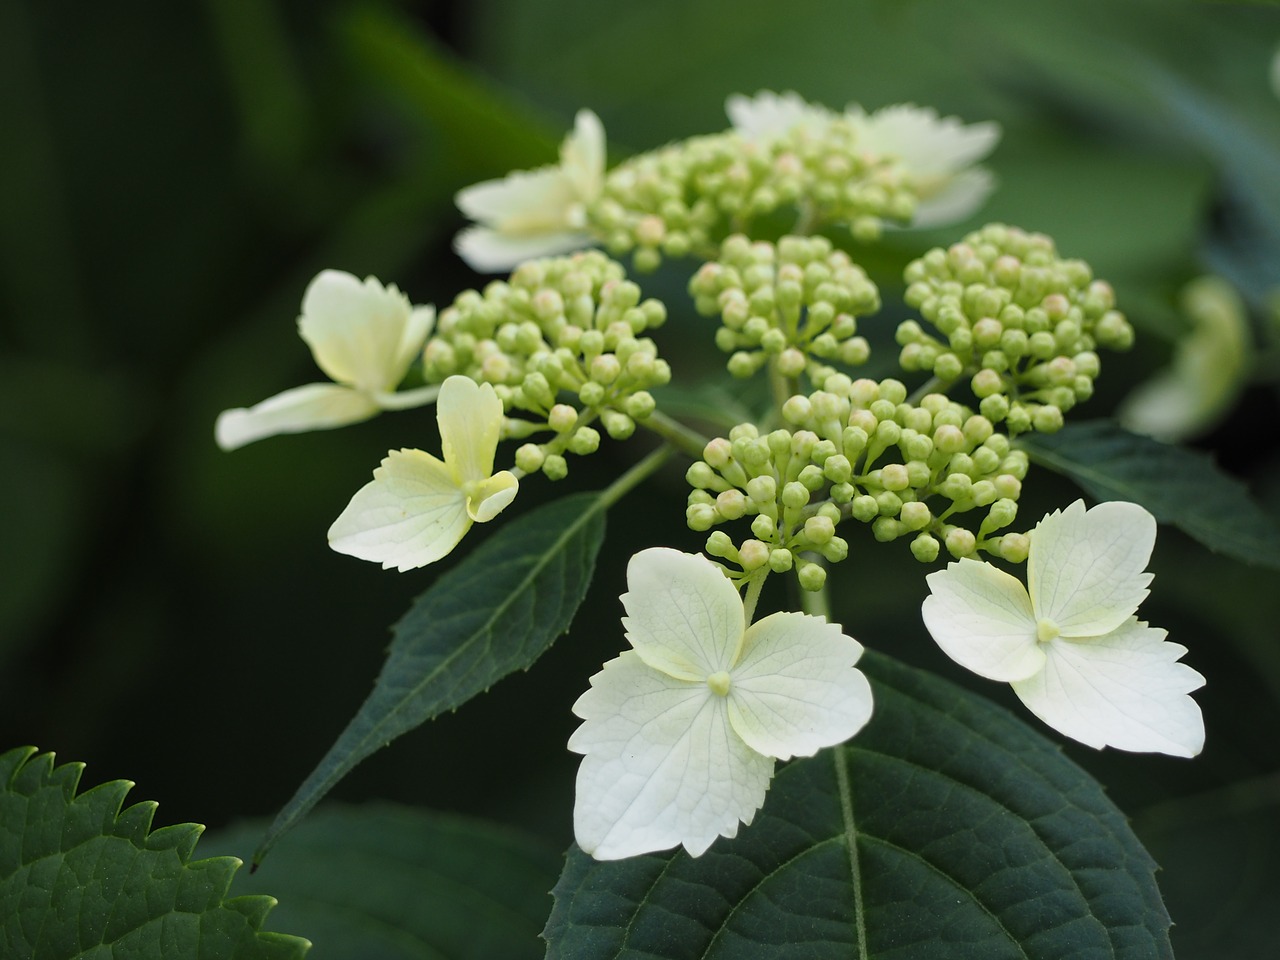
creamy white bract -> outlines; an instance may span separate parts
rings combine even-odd
[[[455,250],[472,268],[482,272],[506,272],[528,259],[567,253],[593,245],[593,239],[587,231],[586,208],[603,190],[606,161],[604,128],[594,113],[584,109],[577,113],[574,131],[567,136],[560,149],[560,164],[531,171],[514,171],[505,177],[476,184],[457,193],[455,201],[460,210],[477,224],[463,230],[455,237]]]
[[[273,435],[331,428],[365,420],[385,409],[401,409],[426,403],[435,398],[435,388],[395,393],[434,326],[435,312],[431,306],[414,307],[395,285],[384,286],[373,276],[361,281],[349,273],[325,269],[312,280],[305,293],[298,323],[299,334],[310,348],[317,365],[333,381],[292,388],[250,407],[225,410],[217,419],[214,438],[225,451]]]
[[[987,679],[1009,682],[1023,703],[1046,724],[1087,745],[1189,757],[1201,751],[1205,733],[1199,707],[1188,694],[1203,685],[1204,677],[1178,660],[1187,648],[1165,640],[1166,632],[1138,620],[1134,615],[1152,578],[1145,570],[1155,539],[1156,521],[1144,508],[1128,502],[1107,502],[1086,510],[1082,501],[1046,516],[1030,534],[1027,585],[990,564],[964,558],[926,577],[932,594],[923,603],[923,618],[936,643],[955,661]]]
[[[654,547],[635,555],[629,562],[624,624],[632,649],[605,664],[572,710],[585,721],[569,740],[569,748],[584,755],[577,779],[575,833],[579,846],[597,859],[615,859],[682,845],[693,856],[701,855],[718,836],[735,837],[740,822],[748,825],[763,802],[777,759],[813,755],[821,748],[847,740],[866,723],[872,711],[871,687],[855,666],[863,648],[837,625],[801,613],[775,613],[747,626],[742,602],[734,585],[707,558]]]
[[[404,571],[435,562],[450,553],[474,522],[490,521],[514,499],[518,489],[518,479],[508,470],[493,474],[493,462],[502,427],[503,407],[490,384],[478,384],[463,376],[452,376],[442,384],[437,405],[443,460],[417,449],[392,450],[373,473],[374,479],[358,491],[327,533],[333,550]]]

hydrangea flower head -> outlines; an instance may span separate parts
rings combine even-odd
[[[571,252],[592,245],[593,239],[587,231],[586,207],[602,193],[606,163],[604,128],[591,110],[580,110],[576,117],[574,131],[562,142],[559,165],[528,171],[515,171],[500,179],[487,181],[462,189],[454,200],[461,211],[478,224],[461,231],[455,239],[455,250],[475,270],[487,273],[510,270],[525,260]]]
[[[632,648],[604,665],[572,709],[584,722],[570,738],[569,748],[584,755],[576,782],[575,833],[579,846],[597,859],[615,859],[682,845],[693,857],[704,853],[717,836],[735,837],[739,822],[749,824],[763,802],[776,760],[809,755],[854,735],[870,718],[873,697],[867,679],[855,666],[863,647],[824,619],[797,613],[775,613],[747,626],[742,602],[734,585],[705,557],[654,547],[636,554],[629,563],[624,624]]]
[[[503,406],[490,384],[477,384],[465,376],[452,376],[442,384],[436,409],[441,436],[443,460],[417,449],[392,450],[373,473],[374,479],[359,490],[328,531],[329,545],[336,551],[404,571],[435,562],[451,552],[474,522],[490,521],[514,499],[518,489],[518,479],[509,471],[491,472],[503,420]]]
[[[966,125],[958,117],[940,117],[935,110],[908,104],[891,105],[867,114],[859,105],[851,104],[845,113],[857,130],[859,147],[875,155],[897,157],[911,177],[920,200],[910,226],[915,227],[934,227],[964,220],[978,210],[995,186],[991,172],[973,165],[991,152],[1000,136],[1000,125],[990,121]]]
[[[227,451],[268,436],[336,427],[365,420],[385,409],[401,409],[431,400],[436,390],[395,392],[434,326],[435,312],[431,306],[416,307],[393,285],[385,287],[373,276],[361,281],[349,273],[325,269],[312,280],[305,293],[298,323],[299,336],[307,343],[319,368],[335,382],[311,384],[290,389],[248,408],[229,409],[219,415],[215,428],[216,442]]]
[[[1156,522],[1149,512],[1134,503],[1106,502],[1087,510],[1080,500],[1045,517],[1030,534],[1027,585],[990,564],[964,558],[926,577],[932,594],[923,602],[923,620],[937,643],[954,661],[988,679],[1010,682],[1016,694],[1035,715],[1061,733],[1091,746],[1192,757],[1201,751],[1205,733],[1200,709],[1188,694],[1203,685],[1204,677],[1178,660],[1187,648],[1165,640],[1166,632],[1138,620],[1134,615],[1152,578],[1145,570],[1155,540]]]

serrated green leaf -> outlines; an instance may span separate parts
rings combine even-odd
[[[282,899],[275,917],[279,925],[306,930],[328,960],[418,960],[427,956],[459,960],[533,960],[543,955],[544,945],[538,936],[550,907],[549,893],[562,863],[560,852],[541,840],[493,823],[385,804],[354,807],[321,807],[277,846],[269,862],[254,875],[239,874],[232,891],[253,894],[269,888]],[[233,855],[251,850],[266,824],[254,821],[207,837],[202,847]]]
[[[1210,549],[1246,563],[1280,569],[1280,559],[1273,547],[1280,535],[1274,520],[1255,503],[1242,483],[1220,470],[1208,455],[1130,433],[1108,419],[1068,424],[1060,432],[1049,435],[1025,435],[1016,442],[1036,463],[1069,477],[1098,500],[1128,500],[1144,506],[1161,522],[1174,525]]]
[[[1155,865],[1096,781],[1025,724],[983,698],[881,656],[868,655],[861,664],[873,682],[877,709],[869,726],[848,744],[781,767],[755,823],[695,860],[682,851],[600,863],[573,847],[554,893],[556,903],[547,925],[548,959],[709,960],[817,960],[1098,958],[1170,959],[1169,920],[1154,880]]]
[[[9,960],[66,960],[123,958],[229,960],[285,960],[302,957],[310,947],[308,940],[259,929],[276,900],[268,896],[226,899],[227,890],[242,861],[232,857],[189,860],[203,826],[184,823],[148,833],[157,804],[145,801],[120,810],[132,783],[111,781],[75,795],[84,764],[54,765],[53,753],[37,754],[35,748],[23,747],[0,755],[0,955]]]
[[[579,494],[543,506],[500,528],[457,566],[441,575],[394,627],[389,654],[372,692],[330,750],[276,818],[255,854],[254,862],[259,864],[270,847],[361,761],[400,736],[444,712],[455,709],[513,671],[528,668],[569,625],[588,588],[605,529],[604,500],[597,494]]]

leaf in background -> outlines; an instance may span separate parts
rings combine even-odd
[[[549,503],[498,529],[462,562],[439,577],[394,627],[389,655],[372,692],[330,750],[276,818],[253,857],[256,866],[272,845],[317,803],[351,769],[392,740],[448,710],[455,709],[516,669],[527,669],[568,627],[589,586],[605,529],[604,500],[598,494],[580,494]]]
[[[240,860],[230,857],[189,860],[203,827],[184,823],[149,831],[156,804],[145,801],[120,809],[131,782],[115,780],[75,795],[84,764],[70,763],[55,767],[53,755],[25,746],[0,755],[0,956],[57,960],[85,957],[185,957],[279,960],[302,957],[310,947],[305,939],[259,929],[276,900],[265,895],[224,898]]]
[[[1170,958],[1169,921],[1154,879],[1155,865],[1098,783],[1031,728],[981,697],[879,655],[861,661],[874,685],[877,711],[866,729],[846,745],[781,767],[757,820],[732,841],[719,841],[698,860],[680,852],[600,863],[572,847],[546,930],[549,958],[664,958],[803,960],[944,957],[948,960],[1068,957]]]
[[[290,929],[305,929],[321,953],[330,960],[417,960],[424,957],[446,957],[450,960],[533,960],[543,955],[544,945],[538,936],[548,912],[549,893],[563,860],[558,850],[537,839],[499,825],[385,804],[356,807],[327,807],[319,810],[277,847],[268,865],[252,876],[244,873],[236,877],[236,893],[255,893],[270,888],[282,901],[272,919]],[[252,821],[206,837],[202,848],[229,854],[250,850],[267,824]]]
[[[1280,534],[1274,521],[1252,500],[1243,484],[1219,469],[1208,455],[1129,433],[1110,420],[1095,420],[1065,425],[1057,434],[1020,436],[1017,443],[1034,462],[1071,478],[1098,500],[1128,500],[1145,506],[1160,522],[1173,524],[1212,550],[1249,564],[1280,569],[1274,546]]]

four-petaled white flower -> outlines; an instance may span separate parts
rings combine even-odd
[[[490,384],[478,384],[464,376],[450,376],[440,388],[437,411],[444,460],[417,449],[392,450],[373,473],[374,479],[359,490],[328,531],[329,545],[338,552],[397,568],[401,572],[435,562],[451,552],[473,523],[491,520],[513,500],[518,490],[518,479],[509,471],[491,472],[503,421],[503,406]]]
[[[902,164],[919,199],[910,227],[938,227],[963,220],[977,211],[995,186],[991,172],[972,165],[992,151],[1001,134],[999,125],[990,121],[966,125],[956,117],[940,117],[935,110],[908,104],[891,105],[869,114],[858,104],[849,104],[843,115],[807,102],[795,92],[777,94],[763,90],[754,97],[735,95],[728,98],[725,109],[735,129],[752,141],[782,137],[800,128],[819,136],[832,122],[847,121],[856,133],[856,148],[875,158],[894,158]]]
[[[1204,677],[1179,660],[1187,648],[1164,640],[1166,632],[1138,620],[1134,614],[1152,578],[1144,571],[1154,544],[1157,522],[1143,507],[1127,502],[1105,502],[1086,511],[1081,500],[1046,516],[1031,533],[1026,588],[1017,579],[987,563],[966,558],[926,577],[932,593],[923,603],[922,617],[938,645],[957,662],[987,679],[1009,682],[1023,703],[1044,722],[1072,738],[1099,749],[1108,745],[1124,750],[1192,757],[1203,749],[1204,729],[1200,709],[1188,694],[1203,685]]]
[[[763,802],[777,759],[808,755],[852,737],[870,718],[873,699],[868,681],[854,666],[863,651],[861,645],[821,618],[795,613],[774,613],[747,627],[743,604],[734,586],[710,560],[665,548],[652,548],[635,555],[629,563],[624,624],[632,648],[604,665],[572,709],[584,722],[569,739],[569,749],[584,754],[577,779],[575,833],[579,846],[597,859],[615,859],[682,845],[693,857],[702,854],[718,836],[735,837],[740,821],[748,825]]]
[[[572,252],[592,245],[594,240],[587,230],[587,207],[603,190],[606,162],[604,130],[596,114],[584,109],[576,115],[574,131],[560,145],[560,164],[531,171],[514,171],[504,178],[487,181],[462,189],[454,200],[461,211],[478,224],[461,231],[454,240],[455,251],[474,269],[485,273],[506,271],[529,259]]]
[[[215,441],[227,451],[269,436],[335,427],[366,420],[382,410],[407,408],[430,402],[437,395],[434,387],[400,393],[395,392],[434,326],[435,312],[431,306],[415,307],[393,284],[384,288],[374,276],[361,281],[349,273],[325,269],[312,280],[305,293],[297,331],[310,348],[317,365],[335,382],[310,384],[285,391],[249,408],[228,409],[220,414],[215,425]]]

